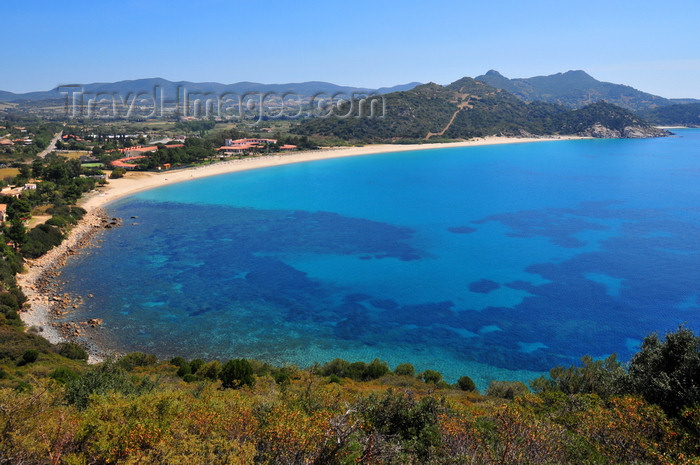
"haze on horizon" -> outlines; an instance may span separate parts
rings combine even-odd
[[[700,57],[695,50],[698,38],[696,23],[700,15],[700,2],[693,0],[671,0],[663,4],[642,0],[569,2],[505,0],[489,4],[441,0],[428,4],[416,1],[325,3],[302,0],[298,2],[255,2],[208,0],[196,3],[134,0],[95,2],[75,0],[59,4],[43,0],[32,2],[15,2],[5,6],[0,37],[4,46],[4,68],[0,78],[0,89],[18,93],[47,90],[61,84],[103,82],[155,77],[178,81],[235,83],[241,81],[276,83],[326,81],[341,85],[375,88],[417,81],[445,84],[466,76],[477,76],[492,68],[511,78],[551,74],[579,68],[602,81],[624,84],[667,98],[700,98]]]

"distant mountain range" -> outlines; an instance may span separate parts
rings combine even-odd
[[[426,112],[417,121],[394,122],[404,129],[412,128],[411,135],[432,131],[447,122],[437,115],[442,109],[424,107],[420,101],[424,98],[448,111],[447,120],[455,115],[454,128],[459,128],[463,118],[469,119],[480,113],[485,121],[502,112],[503,108],[498,106],[486,110],[494,90],[502,90],[498,100],[516,112],[510,115],[500,114],[498,124],[493,120],[491,127],[509,131],[513,128],[504,122],[516,122],[523,131],[535,133],[544,130],[538,118],[543,111],[543,118],[558,118],[557,112],[582,109],[600,101],[631,111],[637,119],[642,118],[654,124],[671,126],[678,125],[700,127],[700,99],[669,99],[640,91],[629,86],[599,81],[580,70],[535,77],[509,79],[493,69],[471,81],[468,87],[475,89],[478,82],[488,86],[490,96],[476,93],[480,100],[463,101],[452,95],[452,103],[441,100],[445,92],[453,88],[455,83],[443,87],[435,84],[422,85],[416,82],[376,89],[338,85],[319,81],[282,84],[265,84],[250,82],[227,84],[212,82],[169,81],[161,78],[129,80],[112,83],[93,83],[77,86],[89,95],[103,93],[127,97],[136,93],[152,93],[158,87],[167,101],[174,101],[184,88],[191,94],[221,95],[228,93],[241,95],[251,92],[280,94],[291,93],[298,97],[306,98],[322,93],[330,96],[341,93],[346,95],[375,93],[392,97],[386,98],[394,115],[393,105],[408,105],[409,101],[419,105],[407,113],[409,119],[416,117],[416,112]],[[41,102],[66,98],[59,87],[48,91],[18,94],[0,90],[0,101],[15,103],[19,105],[16,109],[51,106]],[[454,113],[454,101],[477,109],[466,117],[467,112]],[[479,132],[485,127],[470,121],[471,128],[468,132]],[[455,133],[455,129],[450,128],[441,135],[447,137]],[[319,130],[330,121],[314,123]],[[380,129],[374,128],[367,133],[375,137]],[[524,121],[535,113],[536,123]],[[517,102],[537,105],[526,107],[518,106]],[[383,137],[389,134],[382,129]],[[560,106],[556,111],[552,105]],[[370,123],[362,120],[361,125]],[[431,93],[438,97],[432,99]],[[536,131],[531,131],[534,124]]]
[[[421,85],[407,91],[390,93],[383,96],[386,112],[381,118],[364,115],[357,117],[332,116],[304,121],[297,129],[300,134],[335,137],[347,140],[382,141],[453,139],[465,139],[495,135],[523,136],[540,135],[575,135],[597,137],[622,138],[663,136],[669,134],[652,126],[646,121],[627,110],[615,105],[601,101],[576,109],[571,109],[562,105],[538,101],[526,102],[505,90],[493,87],[482,81],[466,77],[446,86],[442,86],[432,83]],[[362,108],[357,101],[353,108]],[[341,108],[339,114],[345,114],[345,108]]]
[[[658,107],[676,104],[700,103],[700,100],[690,99],[668,99],[637,90],[629,86],[599,81],[583,71],[578,70],[544,76],[510,79],[505,77],[497,71],[491,70],[485,74],[474,78],[496,88],[505,90],[527,102],[539,101],[558,104],[575,109],[603,100],[634,112],[649,110]]]
[[[125,96],[131,93],[152,93],[156,87],[160,88],[167,99],[174,99],[183,87],[189,93],[196,93],[220,95],[225,93],[244,94],[249,92],[270,93],[282,93],[289,92],[302,97],[308,97],[320,93],[332,94],[341,93],[349,94],[358,93],[370,93],[374,92],[382,94],[411,89],[420,83],[415,82],[396,86],[376,89],[336,85],[331,83],[316,81],[299,83],[277,84],[265,84],[250,82],[242,82],[231,84],[224,84],[213,82],[198,83],[186,81],[173,82],[160,78],[147,78],[149,79],[126,80],[113,83],[95,83],[76,85],[89,94],[106,93]],[[61,94],[61,87],[65,90],[69,85],[57,87],[48,91],[33,92],[18,94],[4,91],[0,91],[0,101],[9,102],[52,100],[65,98],[65,94]]]

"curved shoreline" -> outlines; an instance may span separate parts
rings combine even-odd
[[[79,201],[79,205],[89,211],[95,208],[104,206],[123,197],[143,191],[181,182],[235,172],[306,162],[346,157],[432,149],[540,142],[585,139],[577,136],[533,137],[528,138],[498,137],[493,136],[461,142],[414,144],[401,145],[385,144],[295,152],[222,161],[203,166],[159,172],[129,172],[122,178],[109,180],[109,184],[98,193],[88,194]]]
[[[100,208],[92,208],[70,232],[68,237],[60,244],[38,258],[25,260],[25,271],[16,275],[17,283],[27,297],[27,303],[20,313],[21,318],[28,329],[34,327],[38,334],[54,344],[69,341],[67,334],[69,327],[63,326],[58,323],[57,318],[68,313],[70,307],[75,308],[79,303],[79,299],[73,299],[65,295],[59,295],[49,289],[52,285],[51,280],[60,275],[60,270],[70,256],[77,254],[79,250],[90,245],[95,235],[103,229],[103,221],[106,217],[104,211]],[[89,351],[89,362],[93,363],[101,361],[102,357],[96,347],[91,347]],[[82,325],[76,322],[76,329]]]
[[[20,315],[26,327],[37,327],[39,334],[54,344],[70,340],[66,331],[83,323],[70,322],[69,327],[60,328],[56,320],[58,306],[77,303],[73,301],[67,303],[60,300],[66,297],[48,292],[48,279],[60,275],[60,269],[69,257],[76,254],[78,250],[91,244],[92,237],[103,228],[103,220],[107,217],[102,207],[121,198],[147,190],[196,179],[247,170],[344,157],[444,148],[464,147],[581,139],[581,137],[563,136],[559,137],[525,138],[490,137],[462,142],[401,145],[384,144],[359,147],[339,148],[229,160],[208,165],[158,173],[148,172],[128,172],[125,177],[108,181],[106,186],[83,197],[78,204],[87,210],[85,217],[71,230],[67,239],[38,259],[26,260],[24,272],[17,275],[17,282],[28,298],[29,308],[22,311]],[[101,361],[104,355],[92,344],[87,349],[90,357],[88,362],[95,363]]]

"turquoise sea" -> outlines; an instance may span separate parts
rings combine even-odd
[[[339,357],[354,361],[380,358],[391,365],[412,362],[418,370],[437,369],[450,381],[469,374],[483,390],[491,379],[529,380],[556,365],[576,363],[586,353],[600,358],[612,353],[627,361],[647,333],[673,331],[683,322],[698,332],[700,309],[700,130],[678,130],[676,137],[639,140],[580,140],[429,150],[327,160],[242,172],[187,182],[144,192],[110,205],[110,214],[124,218],[124,226],[103,233],[101,245],[70,261],[61,278],[66,292],[95,295],[69,319],[102,318],[105,323],[95,336],[104,348],[121,352],[142,351],[159,355],[224,359],[242,357],[305,366]]]

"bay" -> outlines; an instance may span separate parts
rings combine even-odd
[[[309,365],[338,357],[369,362],[376,357],[394,365],[405,362],[440,371],[449,382],[469,374],[483,390],[491,379],[529,380],[556,365],[576,363],[586,353],[600,358],[612,353],[627,361],[648,333],[674,330],[682,323],[698,331],[700,295],[700,130],[678,130],[676,137],[638,140],[580,140],[427,150],[317,161],[235,173],[177,184],[140,193],[110,205],[109,214],[125,218],[123,227],[104,233],[101,245],[71,260],[62,273],[65,292],[93,296],[69,319],[103,318],[97,341],[106,349],[121,352],[142,351],[165,357],[220,359],[250,357],[278,364]]]

